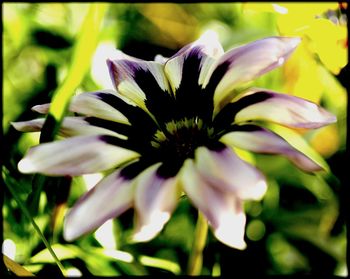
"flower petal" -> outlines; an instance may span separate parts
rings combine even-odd
[[[175,93],[182,83],[184,78],[191,78],[184,74],[186,65],[186,60],[193,58],[198,61],[197,70],[201,69],[201,73],[194,82],[198,84],[202,84],[209,67],[215,60],[214,58],[220,57],[224,52],[221,45],[218,40],[217,36],[213,35],[216,33],[208,32],[203,35],[196,41],[186,46],[181,49],[166,62],[164,69],[173,90]]]
[[[11,125],[17,130],[23,132],[37,132],[41,131],[41,129],[45,120],[44,118],[40,118],[38,119],[32,119],[34,120],[25,121],[11,122]]]
[[[33,111],[43,114],[47,114],[49,112],[50,104],[51,103],[45,103],[47,104],[42,104],[33,106],[31,109]]]
[[[128,118],[119,109],[129,106],[136,107],[131,102],[115,92],[111,90],[102,90],[104,91],[90,92],[84,93],[77,95],[73,97],[70,103],[69,110],[83,115],[90,116],[125,124],[130,124]],[[110,101],[111,98],[113,98],[114,102]]]
[[[243,249],[247,246],[244,241],[244,232],[246,219],[242,209],[241,202],[231,193],[224,192],[219,189],[209,185],[195,166],[193,160],[187,159],[179,174],[180,181],[185,191],[189,198],[194,204],[206,217],[214,231],[215,236],[222,242],[231,247],[239,249]]]
[[[160,64],[164,65],[169,58],[167,57],[162,56],[161,54],[157,54],[154,59],[154,61]]]
[[[112,60],[108,58],[107,63],[109,68],[111,77],[118,92],[122,95],[130,99],[143,109],[153,115],[158,119],[159,118],[168,120],[168,110],[173,110],[174,105],[173,104],[174,101],[171,95],[169,85],[164,73],[162,64],[152,61],[146,61],[134,58],[119,51],[119,55]]]
[[[203,84],[203,87],[209,86],[215,89],[214,100],[216,111],[230,101],[228,97],[234,88],[241,85],[246,82],[251,81],[263,74],[279,66],[281,66],[294,50],[300,41],[300,38],[290,37],[269,37],[248,44],[243,46],[237,47],[225,53],[213,66]],[[221,78],[220,80],[217,76],[217,72],[220,72]],[[210,83],[215,83],[215,85],[211,85]],[[226,70],[222,70],[223,66]]]
[[[163,228],[165,224],[169,219],[177,203],[180,193],[178,187],[177,181],[175,177],[167,178],[161,176],[156,172],[160,164],[157,164],[150,167],[140,174],[136,179],[135,208],[138,217],[135,232],[133,239],[136,241],[147,241],[155,237]]]
[[[259,153],[270,154],[283,154],[297,166],[302,169],[306,171],[312,171],[322,170],[322,167],[299,151],[290,145],[288,142],[278,135],[264,128],[259,127],[251,125],[243,125],[245,126],[238,127],[236,131],[230,132],[225,135],[219,140],[226,144]]]
[[[126,179],[120,174],[120,170],[114,172],[107,177],[101,180],[98,184],[79,199],[65,217],[64,226],[64,237],[67,241],[71,241],[86,233],[95,229],[100,226],[109,219],[116,217],[132,206],[134,191],[133,181]]]
[[[212,100],[210,96],[203,91],[201,85],[211,66],[217,58],[223,54],[223,51],[221,46],[216,37],[205,35],[200,38],[200,39],[193,43],[184,47],[166,62],[164,69],[176,98],[177,109],[175,118],[180,119],[198,117],[201,119],[207,120],[211,119]],[[213,37],[209,41],[208,37]]]
[[[249,199],[260,200],[265,193],[267,189],[265,178],[262,173],[252,166],[239,158],[234,152],[234,151],[227,147],[217,150],[211,150],[205,147],[198,147],[195,153],[195,164],[204,179],[211,185],[223,191],[232,193],[240,199]]]
[[[119,164],[138,157],[139,156],[136,152],[117,146],[123,144],[123,141],[115,137],[106,135],[102,136],[82,136],[70,138],[64,140],[42,144],[38,146],[31,148],[23,159],[19,162],[18,167],[22,173],[33,173],[37,172],[49,175],[80,175],[90,173],[99,172],[113,167]]]
[[[245,122],[253,120],[261,120],[274,122],[285,126],[299,128],[317,128],[336,122],[336,117],[324,109],[314,103],[298,97],[278,93],[270,91],[264,91],[245,95],[235,102],[238,104],[245,99],[245,103],[249,99],[257,98],[258,95],[265,95],[265,99],[242,108],[235,116],[234,121],[237,123]]]
[[[125,114],[137,106],[129,99],[119,94],[115,91],[111,90],[101,90],[94,92],[87,92],[76,95],[72,98],[70,102],[69,111],[85,115],[113,121],[120,123],[126,124],[130,124],[129,120]],[[32,107],[33,111],[43,114],[49,113],[50,103],[46,104],[43,104]]]
[[[106,91],[97,91],[99,92],[82,93],[85,94],[89,94],[83,97],[84,99],[91,98],[92,107],[88,108],[81,108],[85,104],[80,102],[80,107],[77,102],[76,105],[74,97],[72,101],[72,109],[77,112],[93,116],[85,118],[85,119],[89,124],[105,128],[119,133],[125,135],[127,135],[129,140],[132,135],[137,142],[136,145],[140,146],[139,135],[142,134],[144,138],[144,143],[149,142],[152,138],[158,127],[154,120],[150,115],[127,98],[113,91],[110,93]],[[126,124],[120,116],[120,115],[124,117],[127,122]],[[96,102],[100,102],[97,106]]]
[[[224,194],[227,205],[229,209],[224,208],[219,215],[219,225],[214,227],[214,234],[218,240],[227,245],[231,247],[236,248],[242,250],[246,248],[246,244],[244,241],[245,226],[246,222],[246,217],[243,211],[243,207],[241,201],[233,197],[229,197]]]
[[[60,136],[67,137],[77,136],[84,135],[110,135],[115,136],[121,138],[128,139],[124,135],[117,133],[112,130],[92,125],[90,124],[93,122],[91,118],[77,117],[65,117],[61,125],[58,133]],[[11,123],[16,130],[23,132],[39,132],[42,128],[46,118],[38,118],[40,119],[35,119],[27,121],[15,122]]]

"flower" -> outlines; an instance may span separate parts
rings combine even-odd
[[[65,139],[33,147],[17,165],[22,173],[41,173],[53,176],[68,175],[75,176],[115,169],[77,201],[65,218],[64,237],[69,241],[95,229],[109,219],[117,217],[129,208],[134,207],[136,218],[134,240],[147,241],[153,238],[162,230],[172,213],[182,192],[186,194],[191,202],[205,215],[217,239],[230,246],[240,249],[245,248],[244,233],[246,219],[242,208],[243,200],[261,199],[267,188],[265,177],[260,171],[240,158],[235,152],[233,146],[260,153],[282,154],[297,166],[306,171],[321,170],[320,165],[292,146],[279,135],[262,126],[266,121],[293,128],[317,128],[337,121],[333,115],[312,102],[292,96],[258,88],[240,92],[239,88],[263,74],[283,64],[300,42],[300,38],[286,37],[270,37],[234,48],[225,53],[217,39],[208,33],[195,42],[184,47],[170,58],[157,56],[155,61],[146,61],[129,56],[119,51],[107,63],[116,91],[110,90],[82,93],[72,98],[69,108],[76,115],[65,117],[59,132]],[[40,131],[44,122],[44,118],[12,123],[19,131]],[[49,103],[32,107],[36,112],[48,113]]]

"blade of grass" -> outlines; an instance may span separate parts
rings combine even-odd
[[[20,198],[17,194],[15,190],[11,185],[7,184],[7,186],[12,195],[13,196],[24,215],[29,219],[32,224],[32,225],[37,233],[52,256],[55,261],[55,262],[61,271],[64,276],[66,276],[66,272],[62,264],[59,260],[55,253],[38,226],[34,220],[24,204]]]
[[[90,6],[82,25],[75,45],[71,60],[72,62],[65,79],[61,85],[57,89],[53,97],[49,112],[41,132],[40,142],[47,142],[53,140],[59,128],[68,106],[69,101],[75,90],[81,83],[90,65],[92,56],[98,43],[99,31],[101,25],[108,6],[108,3],[92,3]]]

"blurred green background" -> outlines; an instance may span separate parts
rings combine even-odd
[[[246,237],[248,248],[243,251],[232,249],[218,242],[210,232],[205,250],[202,275],[213,275],[242,273],[246,275],[328,274],[343,276],[347,274],[345,259],[346,238],[343,212],[340,202],[340,175],[344,168],[347,99],[343,69],[348,62],[346,3],[249,3],[147,4],[31,3],[3,3],[3,113],[4,147],[2,175],[5,183],[16,191],[62,263],[68,275],[99,275],[104,276],[160,274],[184,274],[192,242],[197,213],[185,198],[181,200],[177,209],[163,231],[151,242],[140,244],[131,244],[128,239],[132,231],[133,211],[129,210],[118,219],[108,222],[95,232],[68,244],[62,237],[62,221],[66,211],[101,175],[77,177],[72,180],[52,179],[46,180],[40,175],[24,175],[18,172],[16,165],[28,148],[39,143],[39,133],[19,133],[10,126],[10,122],[33,119],[39,115],[29,109],[34,105],[48,103],[59,86],[69,77],[78,85],[72,93],[112,88],[105,60],[111,50],[117,48],[132,56],[152,61],[158,53],[168,57],[209,29],[216,32],[225,50],[264,37],[277,35],[302,37],[302,43],[284,66],[257,79],[252,85],[271,89],[305,98],[320,104],[338,117],[338,123],[313,131],[298,131],[327,161],[331,169],[330,173],[305,174],[281,157],[249,154],[249,160],[264,172],[268,178],[269,190],[261,202],[245,202],[247,216]],[[23,213],[10,191],[5,186],[3,209],[3,253],[31,273],[38,275],[58,273],[59,269],[29,220]],[[79,36],[83,23],[95,30],[96,19],[87,20],[89,10],[94,4],[101,16],[101,28],[85,37]],[[79,59],[71,59],[79,42],[88,50],[75,54]],[[71,68],[80,69],[85,76],[79,77]],[[18,265],[12,272],[22,272]]]

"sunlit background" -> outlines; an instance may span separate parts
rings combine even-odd
[[[302,42],[285,65],[257,79],[252,85],[306,98],[323,106],[337,116],[338,123],[313,131],[297,130],[327,161],[332,171],[315,175],[303,173],[282,157],[239,153],[264,172],[268,179],[268,192],[262,201],[245,203],[247,217],[246,236],[247,250],[239,251],[225,246],[217,241],[210,232],[205,250],[202,275],[213,275],[242,273],[246,275],[267,274],[328,274],[342,276],[347,274],[345,255],[346,242],[344,216],[340,202],[341,181],[340,174],[344,167],[347,98],[343,70],[348,62],[348,49],[346,3],[248,3],[152,4],[109,4],[103,15],[102,25],[98,34],[94,33],[84,42],[87,46],[97,38],[97,44],[92,56],[82,51],[81,58],[89,64],[88,70],[76,89],[75,93],[113,88],[105,61],[117,48],[132,56],[152,61],[158,53],[169,58],[179,49],[209,31],[217,35],[225,50],[263,37],[279,35],[302,37]],[[53,179],[39,187],[41,176],[20,174],[16,165],[27,149],[40,141],[38,133],[23,134],[10,127],[10,122],[36,118],[37,114],[29,109],[33,106],[49,102],[58,87],[66,78],[73,63],[72,54],[79,40],[79,33],[91,4],[73,3],[3,3],[3,113],[4,147],[2,175],[6,185],[14,188],[62,263],[68,275],[76,276],[87,275],[114,276],[118,275],[181,274],[185,272],[194,233],[196,211],[184,197],[161,234],[148,243],[138,244],[130,242],[134,213],[130,210],[117,219],[107,222],[95,232],[68,244],[62,237],[62,225],[65,211],[88,189],[94,186],[104,175],[98,174],[74,178],[72,182]],[[21,265],[12,268],[14,272],[24,272],[21,267],[37,276],[60,271],[51,255],[7,187],[4,188],[2,253],[7,257],[7,264],[15,262]]]

